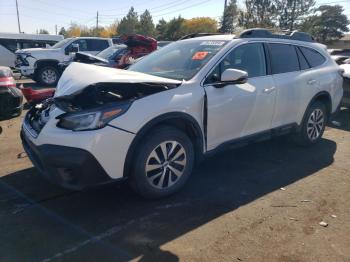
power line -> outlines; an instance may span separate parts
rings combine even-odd
[[[158,17],[174,13],[175,12],[183,11],[184,10],[197,6],[202,5],[211,1],[213,0],[205,0],[207,1],[202,1],[199,3],[193,4],[184,8],[179,9],[171,11],[171,12],[164,13],[156,16],[152,16],[154,17]]]
[[[169,8],[175,7],[189,1],[190,0],[175,0],[177,1],[172,1],[168,3],[146,9],[153,13],[165,10]],[[128,13],[120,13],[118,14],[110,14],[100,15],[103,16],[114,16],[112,17],[120,16],[124,16]],[[156,9],[158,9],[165,6],[167,6],[167,7],[157,11],[153,11]]]

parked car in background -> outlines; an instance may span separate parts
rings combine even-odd
[[[77,62],[102,66],[118,68],[124,68],[128,66],[137,60],[144,56],[149,54],[157,49],[157,43],[155,39],[145,36],[133,34],[134,35],[127,35],[120,37],[119,42],[122,44],[112,46],[102,51],[96,55],[89,54],[84,52],[78,52],[73,56],[69,60],[59,64],[62,71],[72,62]]]
[[[275,135],[291,134],[298,143],[305,146],[313,145],[321,140],[327,122],[338,109],[343,93],[340,69],[325,50],[325,46],[314,42],[312,37],[304,33],[294,32],[290,35],[275,35],[264,29],[246,30],[238,36],[228,35],[218,35],[190,38],[172,43],[148,55],[125,70],[121,70],[73,62],[65,71],[57,88],[54,98],[29,111],[25,118],[21,135],[26,152],[34,164],[43,175],[64,186],[75,189],[127,178],[135,191],[147,198],[157,198],[167,196],[177,191],[185,184],[191,173],[195,162],[207,155],[238,143],[260,141]]]
[[[16,87],[16,83],[14,79],[13,74],[10,68],[6,67],[0,66],[0,118],[20,115],[22,111],[22,105],[23,97],[21,91]]]
[[[342,63],[346,63],[344,62],[349,59],[349,56],[345,56],[335,55],[336,56],[331,56],[332,59],[339,65],[344,64]]]
[[[93,37],[79,37],[75,38],[68,38],[59,42],[50,48],[40,48],[24,49],[16,51],[16,60],[15,64],[17,69],[19,69],[22,75],[29,77],[44,85],[56,85],[60,76],[59,63],[67,60],[71,54],[80,51],[95,54],[113,45],[112,39]]]
[[[157,43],[157,47],[160,48],[161,48],[173,42],[174,41],[158,41]]]
[[[331,56],[345,56],[350,57],[350,48],[348,49],[332,49],[328,50]]]
[[[342,105],[345,107],[346,107],[350,108],[350,60],[349,63],[344,64],[340,65],[340,68],[344,70],[343,75],[343,81],[344,79],[343,85],[344,93],[342,101]]]
[[[63,40],[63,36],[59,35],[37,34],[29,34],[7,33],[0,33],[0,66],[15,67],[15,63],[16,57],[15,52],[20,49],[35,48],[45,48],[53,45],[62,40]]]
[[[77,62],[89,64],[93,64],[102,66],[115,67],[118,63],[123,54],[127,53],[127,46],[122,44],[120,45],[114,45],[100,52],[96,55],[94,55],[84,52],[78,52],[68,60],[58,64],[62,72],[70,63],[74,62]]]

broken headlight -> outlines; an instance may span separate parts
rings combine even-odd
[[[127,111],[130,105],[131,104],[123,104],[117,106],[111,107],[97,108],[94,110],[90,110],[75,112],[71,112],[63,114],[57,117],[59,120],[57,124],[58,127],[75,131],[93,130],[102,128],[106,126],[111,120],[121,115]]]

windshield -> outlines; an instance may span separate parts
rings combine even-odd
[[[110,60],[118,50],[122,50],[126,48],[126,46],[122,45],[118,45],[120,46],[113,46],[106,49],[105,49],[97,54],[98,57],[108,60]]]
[[[150,54],[128,68],[128,70],[140,72],[157,76],[179,80],[189,80],[229,41],[209,40],[186,40],[184,41],[179,41],[168,45]]]
[[[72,38],[69,38],[62,40],[51,47],[53,49],[60,48],[70,41],[71,39]]]

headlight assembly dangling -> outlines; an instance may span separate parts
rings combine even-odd
[[[78,112],[71,112],[63,114],[56,118],[60,120],[57,124],[58,127],[74,131],[82,131],[99,129],[104,127],[113,119],[121,115],[127,111],[130,105],[131,104],[126,104],[115,107],[100,108],[95,110],[82,111]]]

